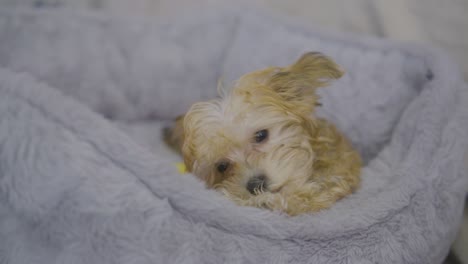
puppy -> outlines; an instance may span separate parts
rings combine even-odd
[[[315,117],[315,109],[319,104],[316,89],[327,85],[330,80],[340,78],[343,74],[338,65],[320,53],[311,52],[305,54],[289,67],[271,67],[243,75],[229,91],[222,93],[220,99],[204,102],[195,103],[185,115],[176,120],[174,127],[165,131],[165,139],[168,144],[181,152],[187,169],[206,183],[208,187],[220,191],[239,205],[260,207],[295,215],[308,212],[313,212],[328,208],[339,199],[351,193],[359,186],[360,178],[361,158],[348,141],[332,124],[321,118]]]

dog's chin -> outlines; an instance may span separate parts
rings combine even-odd
[[[234,182],[222,182],[213,188],[218,191],[237,204],[241,206],[247,206],[268,209],[275,212],[284,213],[291,216],[297,215],[311,211],[317,211],[324,208],[323,203],[320,199],[316,199],[315,195],[322,187],[319,183],[312,181],[306,182],[295,179],[284,183],[270,184],[267,189],[256,192],[252,194],[244,187],[240,184],[234,184]],[[325,195],[325,200],[329,199]]]
[[[288,212],[288,208],[287,201],[282,193],[278,192],[265,191],[261,191],[254,195],[249,193],[242,190],[231,190],[223,188],[216,189],[219,191],[231,200],[237,204],[241,206],[247,206],[268,209],[273,211],[284,212]]]
[[[227,181],[229,182],[223,182],[213,187],[216,190],[224,195],[235,203],[241,206],[247,206],[268,209],[272,211],[283,213],[290,215],[296,215],[299,208],[293,208],[298,206],[290,204],[288,197],[295,196],[294,191],[297,188],[294,186],[296,182],[287,182],[274,184],[270,183],[268,189],[256,191],[254,194],[250,193],[243,185]]]

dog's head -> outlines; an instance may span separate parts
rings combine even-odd
[[[252,205],[260,207],[268,207],[270,194],[285,195],[293,191],[294,187],[306,183],[312,172],[315,155],[313,148],[312,135],[317,121],[314,114],[318,99],[316,89],[327,85],[328,81],[341,77],[342,71],[333,61],[319,53],[306,53],[297,62],[285,68],[273,67],[247,74],[240,78],[231,90],[222,95],[221,99],[194,104],[184,118],[184,131],[185,137],[182,150],[185,162],[189,170],[206,182],[207,186],[220,190],[240,204]]]

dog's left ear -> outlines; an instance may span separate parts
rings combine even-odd
[[[302,101],[308,101],[308,103],[317,104],[317,97],[315,93],[316,88],[327,86],[331,80],[340,78],[343,74],[343,72],[337,64],[329,58],[322,54],[317,52],[310,52],[303,55],[293,64],[287,67],[283,68],[278,72],[272,75],[268,81],[268,85],[278,93],[286,100],[291,100],[298,99]]]

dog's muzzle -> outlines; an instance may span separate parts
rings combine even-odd
[[[249,192],[254,195],[258,194],[259,192],[263,192],[266,188],[266,181],[267,179],[265,175],[257,175],[259,176],[252,177],[247,183],[246,187]]]

